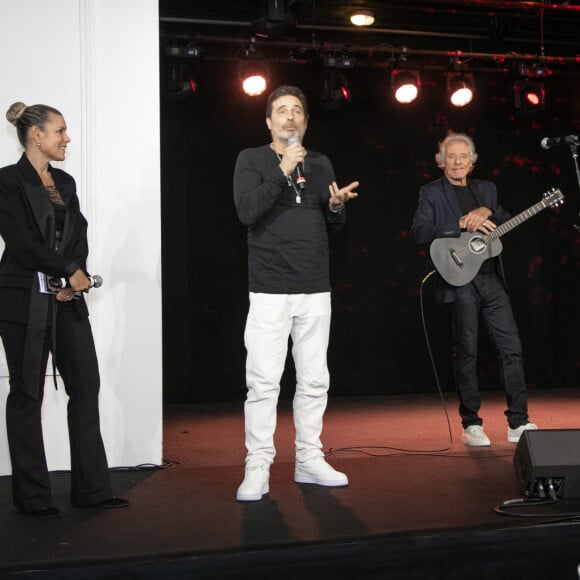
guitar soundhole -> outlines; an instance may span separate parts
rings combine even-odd
[[[486,250],[487,246],[482,237],[478,236],[474,236],[469,241],[469,247],[471,252],[475,254],[481,254]]]

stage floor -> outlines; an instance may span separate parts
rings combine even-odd
[[[131,509],[104,511],[74,508],[68,504],[69,474],[52,474],[55,501],[62,511],[62,518],[43,521],[18,514],[11,506],[9,477],[0,478],[0,578],[426,578],[571,578],[577,579],[580,560],[580,501],[565,499],[541,512],[534,506],[525,510],[545,517],[507,517],[493,511],[501,502],[522,497],[514,476],[513,457],[516,445],[508,443],[502,392],[484,393],[483,424],[493,444],[487,448],[468,448],[460,443],[461,428],[455,397],[447,394],[445,406],[437,396],[421,395],[330,399],[322,438],[329,462],[349,475],[349,487],[331,489],[293,483],[293,431],[290,401],[281,401],[276,439],[278,454],[271,471],[270,494],[262,502],[236,503],[235,492],[243,477],[243,403],[167,407],[165,412],[164,443],[166,465],[160,469],[115,469],[112,474],[116,493],[132,500]],[[530,392],[530,418],[543,429],[580,429],[580,389]]]

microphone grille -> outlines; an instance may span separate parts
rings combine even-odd
[[[291,135],[288,139],[288,145],[292,145],[293,144],[300,141],[300,139],[298,135]]]

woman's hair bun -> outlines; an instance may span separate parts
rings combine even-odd
[[[6,118],[11,124],[16,125],[18,121],[26,109],[28,107],[22,102],[14,102],[11,106],[6,113]]]

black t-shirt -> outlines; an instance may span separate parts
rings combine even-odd
[[[313,293],[330,291],[329,266],[328,231],[339,229],[345,221],[345,212],[333,213],[328,208],[329,186],[336,178],[328,157],[309,150],[303,167],[306,185],[297,204],[296,193],[279,168],[280,160],[269,145],[259,147],[243,150],[238,156],[234,173],[234,198],[238,215],[243,223],[248,226],[248,247],[249,291],[268,293]]]

